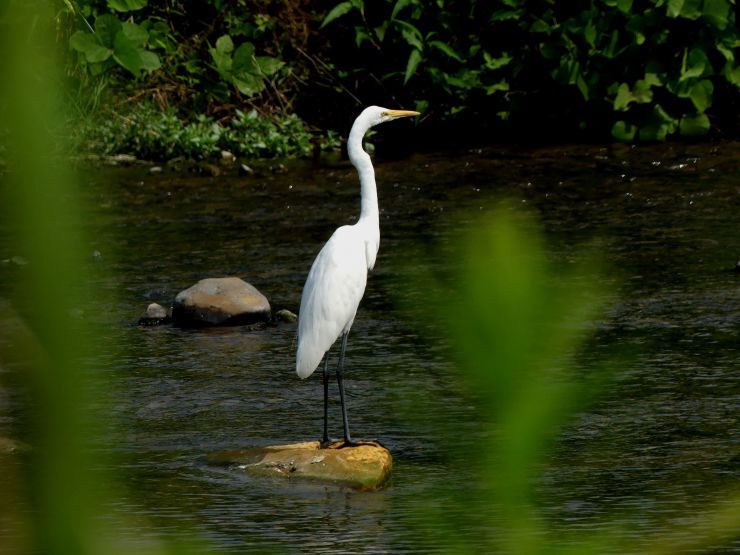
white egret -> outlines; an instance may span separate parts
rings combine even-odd
[[[315,259],[306,280],[302,295],[298,323],[298,341],[296,357],[296,369],[299,377],[306,378],[313,373],[323,358],[324,424],[321,444],[323,448],[330,444],[328,433],[328,351],[341,335],[341,348],[336,373],[339,389],[344,431],[343,446],[353,445],[349,430],[342,376],[348,335],[365,290],[368,271],[374,268],[380,240],[378,199],[374,171],[370,156],[364,151],[362,143],[365,133],[373,126],[399,118],[417,116],[419,111],[395,110],[372,106],[365,109],[354,122],[347,143],[349,159],[358,172],[361,189],[361,211],[357,224],[338,227]]]

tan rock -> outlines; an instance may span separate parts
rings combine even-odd
[[[250,323],[268,320],[271,310],[269,302],[265,296],[252,285],[236,277],[205,278],[177,295],[173,306],[172,318],[176,324],[193,326],[216,325],[228,325]]]
[[[255,475],[285,477],[292,479],[306,479],[339,484],[363,491],[371,491],[380,488],[390,478],[392,467],[392,458],[388,450],[373,443],[369,443],[351,447],[337,448],[342,442],[337,442],[331,448],[320,449],[318,441],[225,451],[210,454],[206,458],[208,463],[235,467]]]

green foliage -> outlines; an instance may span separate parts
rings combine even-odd
[[[224,125],[205,115],[200,115],[193,121],[183,121],[174,110],[162,110],[148,104],[144,104],[125,116],[111,114],[98,119],[79,130],[78,140],[83,151],[111,154],[135,154],[142,158],[152,160],[166,160],[178,157],[193,159],[217,158],[224,149],[238,156],[251,157],[298,157],[310,155],[313,149],[312,135],[303,122],[295,115],[277,118],[268,118],[261,116],[254,110],[246,113],[237,110],[236,115]],[[331,135],[323,139],[324,147],[336,147],[338,142]]]
[[[59,17],[60,24],[69,34],[69,47],[77,55],[69,61],[68,73],[85,83],[95,76],[106,75],[118,95],[146,86],[157,89],[160,95],[179,100],[188,96],[196,103],[210,107],[234,101],[255,100],[262,96],[280,95],[279,101],[285,104],[284,94],[273,86],[287,75],[286,64],[277,56],[264,54],[263,48],[275,49],[275,43],[269,41],[273,24],[272,19],[243,5],[225,7],[220,0],[208,0],[195,7],[178,1],[165,5],[145,0],[80,0],[66,3],[69,17]],[[133,85],[125,78],[131,74],[146,82]],[[289,111],[282,109],[283,116]]]
[[[149,31],[144,27],[128,21],[121,22],[115,15],[105,14],[96,18],[95,22],[94,33],[81,30],[73,34],[70,39],[70,47],[80,53],[80,58],[91,74],[97,74],[109,71],[117,66],[127,70],[138,78],[144,71],[151,72],[161,67],[161,61],[157,54],[148,49],[149,37]]]
[[[240,109],[257,108],[260,113],[287,115],[296,112],[313,124],[346,129],[346,111],[354,112],[360,104],[385,103],[432,111],[431,123],[445,119],[473,132],[514,131],[525,137],[546,132],[571,139],[578,134],[629,141],[740,132],[737,108],[740,78],[736,0],[579,0],[571,2],[508,0],[342,0],[308,5],[270,0],[259,3],[175,0],[166,4],[144,0],[68,0],[57,21],[70,53],[67,69],[73,94],[97,97],[103,89],[119,100],[143,94],[162,106],[177,106],[183,119],[195,119],[185,113],[204,113],[222,121]],[[97,106],[99,102],[78,98],[73,101],[80,106]]]
[[[672,135],[695,136],[710,132],[712,116],[735,115],[731,101],[716,107],[717,98],[737,98],[740,76],[736,54],[740,41],[736,23],[736,0],[597,0],[573,2],[526,2],[522,0],[475,1],[387,0],[365,6],[362,1],[341,2],[328,12],[321,24],[345,39],[337,46],[348,53],[337,53],[339,69],[346,75],[358,75],[358,67],[368,71],[396,96],[405,96],[455,116],[463,108],[473,113],[528,119],[575,119],[581,129],[610,130],[617,140],[662,140]]]
[[[222,35],[216,42],[215,48],[210,48],[209,51],[218,73],[224,81],[232,82],[243,95],[252,96],[265,89],[265,80],[279,71],[285,63],[275,58],[267,56],[255,56],[255,46],[249,42],[243,42],[235,51],[232,39],[229,35]]]

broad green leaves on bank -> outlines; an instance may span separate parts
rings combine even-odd
[[[98,65],[111,60],[137,77],[145,71],[150,72],[157,69],[162,65],[159,56],[147,48],[149,32],[143,27],[131,22],[121,22],[115,15],[107,14],[98,17],[95,22],[95,32],[79,31],[72,35],[70,39],[71,48],[79,52],[86,62],[96,66],[98,71],[102,71],[102,66]]]
[[[255,46],[249,42],[245,42],[235,49],[232,38],[228,35],[222,35],[216,42],[215,48],[210,48],[209,50],[217,71],[224,81],[230,82],[243,94],[247,96],[253,96],[265,88],[265,80],[278,72],[284,63],[276,58],[267,56],[255,56]]]
[[[467,1],[383,0],[367,6],[358,1],[344,1],[331,6],[322,22],[322,30],[342,29],[343,38],[353,31],[356,41],[343,43],[340,47],[352,50],[351,62],[356,68],[373,66],[389,91],[431,104],[451,117],[465,109],[526,118],[534,111],[544,118],[557,119],[561,110],[577,120],[581,129],[611,131],[616,140],[662,140],[673,135],[694,136],[709,133],[716,99],[738,98],[740,83],[736,0],[597,0],[575,3],[549,1],[537,4],[520,0]]]

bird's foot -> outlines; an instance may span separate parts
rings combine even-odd
[[[327,437],[320,441],[319,446],[320,449],[330,449],[335,448],[343,442],[337,439],[331,439]]]
[[[384,448],[385,450],[385,446],[377,439],[356,439],[346,438],[337,446],[332,448],[340,449],[350,447],[356,447],[364,445],[369,445]]]

